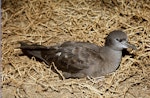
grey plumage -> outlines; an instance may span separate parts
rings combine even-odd
[[[58,69],[63,71],[65,78],[71,78],[69,77],[75,78],[79,78],[88,76],[97,77],[108,74],[109,73],[115,71],[118,67],[121,61],[122,54],[122,50],[125,48],[131,48],[135,49],[135,46],[128,43],[127,40],[127,36],[124,32],[117,30],[116,31],[112,31],[106,38],[106,41],[104,46],[102,47],[100,47],[94,44],[86,42],[72,42],[70,41],[62,43],[64,44],[52,46],[48,47],[34,44],[35,45],[29,45],[24,42],[20,42],[22,51],[23,51],[42,60],[48,64],[51,64],[51,62],[54,62]]]

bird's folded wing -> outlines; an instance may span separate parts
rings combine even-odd
[[[35,50],[46,49],[46,50],[50,48],[48,47],[36,44],[34,44],[30,45],[25,42],[20,42],[22,41],[18,42],[22,45],[18,48],[23,49]]]
[[[75,44],[73,45],[66,46],[60,47],[59,47],[55,50],[47,52],[45,51],[43,51],[42,57],[48,61],[52,60],[52,58],[55,63],[56,63],[57,67],[64,68],[67,70],[73,70],[71,69],[81,70],[87,68],[89,68],[94,60],[91,60],[96,58],[101,60],[101,56],[99,56],[97,52],[98,52],[98,51],[86,46],[86,47],[79,45],[75,45]]]

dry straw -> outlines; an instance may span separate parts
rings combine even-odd
[[[3,31],[2,40],[2,86],[3,98],[104,98],[140,98],[150,98],[150,27],[150,1],[148,0],[18,0],[2,0],[2,33]],[[42,62],[38,62],[34,57],[30,59],[26,56],[20,56],[21,50],[15,48],[19,46],[18,41],[27,40],[31,42],[40,44],[45,45],[53,45],[57,43],[61,43],[68,40],[73,41],[82,41],[94,43],[100,46],[104,45],[104,39],[109,32],[116,29],[120,29],[124,30],[127,34],[130,42],[138,47],[138,51],[127,50],[134,56],[128,55],[123,57],[120,68],[115,72],[108,75],[102,78],[96,79],[82,78],[84,79],[64,79],[60,71],[53,65],[48,66]],[[55,68],[58,74],[57,74],[50,69]],[[60,79],[58,75],[61,75]]]

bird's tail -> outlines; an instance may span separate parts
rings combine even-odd
[[[21,49],[33,50],[36,49],[36,50],[47,49],[45,50],[50,49],[48,47],[40,45],[34,44],[30,45],[25,42],[19,41],[20,45],[21,45],[20,48]]]
[[[22,52],[30,57],[34,56],[35,57],[46,62],[47,63],[44,58],[43,58],[41,54],[43,50],[44,51],[49,49],[49,48],[45,46],[34,44],[30,45],[25,42],[20,42],[22,41],[19,42],[21,46],[19,47],[22,51]]]

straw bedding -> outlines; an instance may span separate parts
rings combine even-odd
[[[2,0],[2,69],[2,92],[3,98],[70,98],[115,98],[150,98],[150,0]],[[81,41],[94,43],[100,46],[104,46],[104,39],[110,31],[116,30],[120,29],[126,32],[129,38],[129,42],[137,46],[137,51],[129,49],[127,50],[133,55],[125,55],[122,59],[122,61],[118,70],[99,79],[81,78],[83,79],[66,79],[62,76],[61,71],[57,69],[53,63],[48,66],[43,62],[39,62],[33,56],[31,59],[24,55],[20,55],[22,54],[21,50],[17,48],[20,45],[16,42],[26,40],[43,45],[53,45],[67,41]],[[58,72],[56,73],[50,69],[54,68]]]

